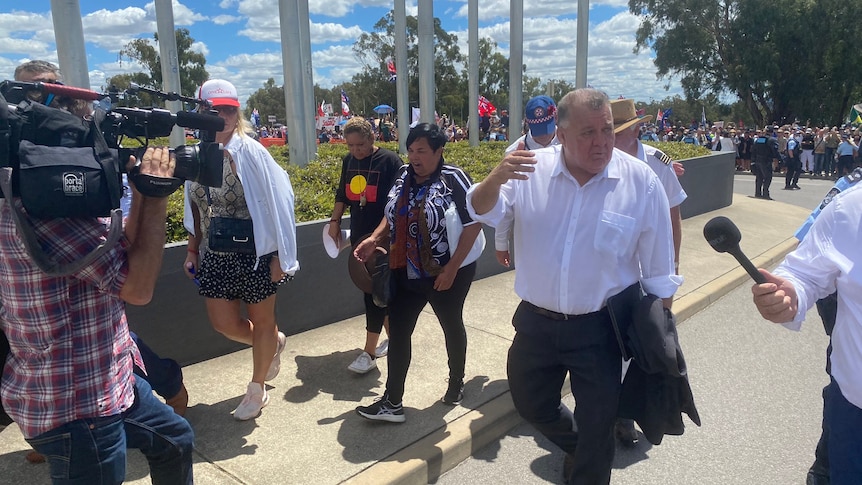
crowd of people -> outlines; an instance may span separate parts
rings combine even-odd
[[[519,414],[564,451],[564,483],[609,484],[616,440],[630,447],[638,438],[633,419],[650,441],[681,432],[675,424],[683,412],[700,424],[686,376],[671,371],[651,372],[649,363],[668,354],[648,341],[677,342],[670,370],[681,358],[670,308],[680,283],[681,204],[687,196],[677,177],[683,172],[666,154],[642,142],[659,136],[629,98],[611,101],[604,92],[587,87],[566,94],[558,103],[544,95],[528,100],[524,115],[526,129],[481,184],[444,160],[444,146],[456,136],[452,124],[417,123],[407,134],[407,164],[391,151],[376,146],[380,126],[360,117],[350,118],[340,131],[348,148],[325,237],[350,247],[349,272],[373,272],[379,280],[363,286],[366,312],[365,343],[349,370],[364,375],[386,356],[389,371],[381,398],[355,409],[363,419],[403,424],[414,333],[421,310],[429,303],[445,335],[448,383],[439,400],[450,406],[463,401],[468,346],[463,310],[484,244],[483,224],[495,228],[495,249],[499,264],[515,266],[514,290],[521,301],[513,317],[515,335],[508,353],[507,374],[512,398]],[[182,416],[188,399],[178,366],[160,366],[129,333],[124,304],[144,304],[152,298],[164,250],[167,198],[144,194],[130,180],[123,238],[104,255],[72,275],[44,273],[22,243],[17,225],[23,217],[57,258],[74,261],[105,238],[109,222],[99,218],[34,219],[16,198],[7,199],[0,209],[0,328],[10,344],[0,390],[3,406],[35,450],[48,458],[54,483],[121,483],[125,476],[125,448],[138,448],[148,457],[153,483],[192,483],[193,429]],[[270,401],[265,383],[279,375],[281,355],[289,343],[276,324],[275,296],[298,270],[293,191],[288,176],[254,138],[254,130],[240,114],[236,89],[229,81],[213,79],[203,84],[199,94],[226,124],[215,139],[225,146],[220,187],[186,182],[185,221],[189,237],[183,272],[198,285],[211,325],[225,337],[252,346],[250,379],[232,417],[241,421],[255,419]],[[753,291],[757,308],[769,320],[794,326],[815,301],[838,289],[831,384],[825,392],[831,480],[835,484],[854,483],[862,473],[857,444],[862,426],[862,403],[858,381],[860,312],[855,294],[862,286],[852,264],[858,256],[859,193],[849,189],[826,200],[797,252]],[[789,135],[782,149],[780,129],[755,131],[752,143],[760,197],[769,198],[766,165],[780,162],[782,150],[812,172],[831,173],[833,154],[840,174],[852,168],[858,145],[848,140],[859,133],[800,129],[801,139]],[[149,148],[141,158],[122,161],[155,180],[171,178],[177,162],[169,149]],[[744,146],[747,136],[681,132],[698,144]],[[29,63],[22,76],[59,75],[55,67]],[[561,387],[567,377],[577,404],[573,411],[561,403]],[[151,392],[164,373],[174,378],[160,401]],[[30,101],[58,107],[51,98],[35,96]],[[341,227],[345,214],[350,213],[350,233]]]
[[[731,130],[729,134],[737,153],[737,171],[751,171],[752,145],[757,137],[762,135],[775,140],[778,148],[778,155],[773,166],[774,171],[797,177],[802,173],[814,176],[836,179],[849,173],[858,166],[862,165],[862,154],[858,151],[862,140],[862,129],[854,129],[851,125],[827,127],[805,127],[798,125],[771,125],[761,129],[750,129],[738,132]]]

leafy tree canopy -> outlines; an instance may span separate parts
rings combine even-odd
[[[122,48],[119,53],[120,60],[127,59],[136,61],[143,65],[147,72],[117,75],[107,80],[107,86],[113,85],[122,90],[128,87],[130,82],[154,89],[163,90],[163,81],[160,54],[154,45],[147,39],[135,39]],[[191,50],[194,41],[188,29],[177,29],[175,33],[176,39],[180,78],[181,94],[185,96],[196,97],[198,87],[208,79],[209,75],[205,68],[206,60],[202,53]],[[152,102],[147,96],[141,95],[141,101]],[[154,33],[154,40],[158,43],[158,34]]]
[[[636,36],[636,50],[654,49],[658,79],[679,78],[687,99],[698,100],[708,93],[719,96],[730,94],[738,96],[757,126],[773,122],[784,123],[795,121],[816,124],[839,124],[855,99],[862,99],[862,65],[853,55],[853,36],[848,34],[859,30],[855,25],[862,16],[862,3],[843,0],[776,0],[768,3],[758,0],[629,0],[629,10],[641,20]]]

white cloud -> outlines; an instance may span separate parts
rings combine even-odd
[[[202,53],[205,57],[210,55],[210,51],[206,43],[199,41],[195,41],[190,47],[190,51]]]
[[[591,25],[589,35],[587,82],[594,87],[605,90],[613,97],[619,96],[660,99],[679,92],[678,84],[674,84],[671,92],[665,91],[666,80],[658,81],[655,75],[656,70],[649,52],[633,53],[638,19],[625,10],[603,22]],[[576,18],[545,17],[526,17],[524,21],[523,59],[526,66],[526,75],[539,78],[545,81],[552,79],[566,80],[574,85],[575,77],[577,22]],[[510,28],[509,21],[479,27],[479,38],[489,38],[498,43],[498,50],[505,56],[509,56]],[[466,55],[468,51],[466,31],[456,31],[461,51]]]
[[[215,24],[220,25],[224,25],[241,21],[242,17],[231,15],[219,15],[211,19]]]
[[[309,32],[312,44],[330,43],[356,40],[364,31],[358,26],[346,26],[335,23],[320,23],[310,22]],[[255,41],[274,42],[281,43],[281,31],[278,17],[251,19],[247,24],[247,28],[239,31],[239,34],[247,37]]]
[[[207,20],[206,16],[197,13],[192,10],[177,0],[172,0],[174,24],[178,26],[190,26],[197,22]],[[155,19],[156,17],[154,2],[150,2],[145,7],[150,18]]]

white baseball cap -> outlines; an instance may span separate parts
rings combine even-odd
[[[211,106],[229,106],[240,107],[238,99],[237,91],[234,85],[228,81],[217,79],[213,79],[205,82],[201,87],[199,91],[199,98],[209,102]]]

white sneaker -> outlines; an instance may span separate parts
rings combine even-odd
[[[360,374],[364,374],[376,368],[377,366],[376,360],[371,358],[371,357],[368,353],[363,351],[348,367],[348,369],[356,373]]]
[[[245,396],[242,401],[233,412],[234,418],[238,420],[248,420],[257,417],[260,413],[262,408],[266,406],[269,401],[269,397],[263,385],[254,382],[250,382],[247,387],[247,391]]]
[[[277,343],[277,347],[276,352],[270,365],[267,373],[265,377],[265,381],[269,381],[275,378],[279,374],[280,370],[280,355],[283,351],[286,345],[286,336],[282,332],[278,332]]]
[[[377,358],[385,357],[388,353],[389,345],[389,339],[384,339],[376,348],[375,353]]]

